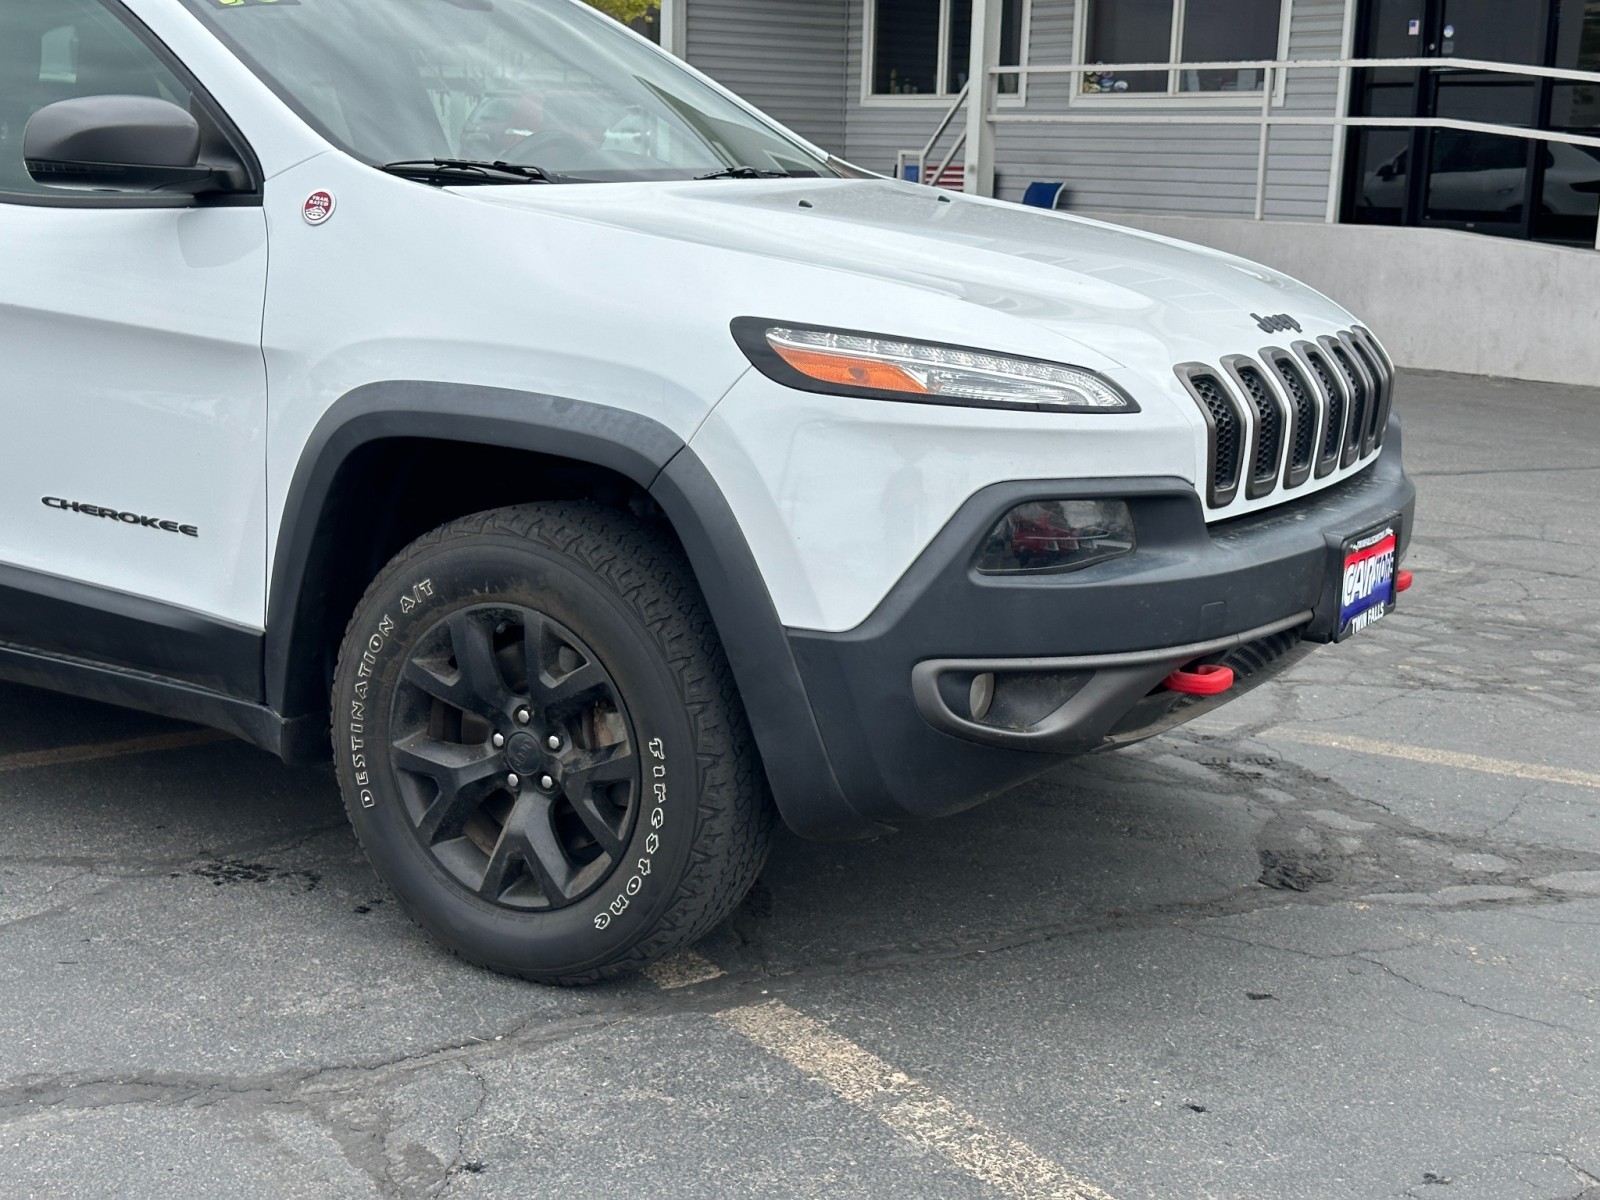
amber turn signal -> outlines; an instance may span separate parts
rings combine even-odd
[[[812,350],[805,350],[774,343],[773,350],[793,368],[811,378],[836,385],[876,390],[928,394],[928,388],[899,367],[889,363]]]

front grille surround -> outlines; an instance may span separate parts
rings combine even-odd
[[[1217,365],[1195,362],[1179,364],[1174,371],[1200,411],[1207,427],[1207,475],[1204,488],[1209,509],[1224,510],[1240,499],[1255,501],[1282,492],[1285,500],[1313,481],[1358,468],[1380,449],[1393,407],[1394,363],[1367,329],[1357,326],[1337,334],[1294,342],[1289,349],[1267,345],[1255,355],[1236,354],[1223,357]]]

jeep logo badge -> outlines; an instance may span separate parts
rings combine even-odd
[[[1258,314],[1252,313],[1250,315],[1264,332],[1271,333],[1277,333],[1290,331],[1301,332],[1302,328],[1298,321],[1286,314],[1278,314],[1264,317]]]

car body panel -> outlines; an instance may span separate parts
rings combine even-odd
[[[5,363],[2,403],[6,435],[0,445],[0,562],[177,605],[224,621],[260,627],[265,571],[266,376],[260,349],[261,307],[267,272],[267,238],[262,209],[249,207],[94,209],[0,204],[0,362]],[[47,499],[81,506],[75,510],[42,503]]]

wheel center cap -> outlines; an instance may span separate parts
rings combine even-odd
[[[538,739],[528,732],[518,732],[509,739],[506,746],[507,761],[513,770],[522,775],[533,775],[543,767],[545,757]]]

